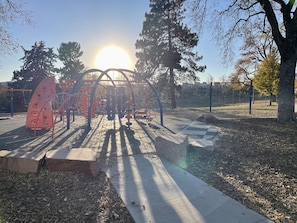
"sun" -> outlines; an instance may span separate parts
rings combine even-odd
[[[105,70],[110,68],[114,68],[131,69],[131,60],[129,55],[121,48],[117,46],[112,45],[104,48],[98,53],[96,61],[97,61],[97,63],[98,69]]]

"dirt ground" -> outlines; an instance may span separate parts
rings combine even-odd
[[[280,124],[276,122],[276,111],[254,111],[252,115],[248,115],[246,111],[238,110],[221,110],[211,113],[220,119],[212,125],[219,128],[222,134],[216,143],[214,152],[207,151],[200,148],[190,147],[188,153],[186,170],[214,187],[275,222],[297,223],[297,165],[296,161],[297,155],[297,141],[296,136],[297,124]],[[103,173],[94,178],[89,177],[82,174],[51,172],[43,168],[39,174],[20,174],[0,171],[0,222],[134,222],[125,205],[116,193],[109,180]],[[194,120],[203,111],[195,110],[175,110],[164,114],[170,116],[186,117]]]
[[[297,139],[296,135],[297,129],[297,124],[281,124],[277,123],[276,118],[254,118],[228,119],[219,120],[215,125],[220,128],[223,134],[216,143],[216,150],[212,153],[194,148],[190,148],[187,158],[187,166],[186,170],[201,179],[250,208],[275,222],[297,223],[297,165],[296,161],[297,155]]]

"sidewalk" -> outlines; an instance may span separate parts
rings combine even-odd
[[[154,152],[111,156],[107,165],[102,165],[102,169],[109,177],[113,185],[124,202],[134,219],[138,223],[147,222],[158,223],[156,222],[164,223],[168,222],[173,223],[188,222],[197,223],[237,223],[241,222],[246,223],[264,223],[272,222],[248,208],[185,171],[174,164],[160,158]],[[141,126],[135,123],[132,128],[135,133],[135,139],[140,141],[145,148],[151,147],[148,151],[154,151],[153,144],[141,141],[141,137],[145,138],[144,132],[142,131]],[[183,132],[194,131],[194,128],[199,128],[199,123],[194,122],[189,128],[185,128]],[[206,126],[201,123],[200,129],[205,129]],[[117,148],[121,148],[119,140],[117,140]],[[215,139],[212,136],[210,140]],[[210,131],[214,135],[214,131]],[[156,131],[151,130],[156,134]]]

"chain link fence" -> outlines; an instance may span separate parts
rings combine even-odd
[[[269,97],[261,95],[253,88],[251,91],[250,86],[245,85],[240,88],[236,88],[229,83],[224,83],[216,82],[211,84],[204,83],[188,84],[183,84],[179,93],[177,97],[177,107],[210,107],[210,105],[214,107],[237,104],[240,103],[248,103],[252,100],[269,100]],[[165,107],[170,106],[170,103],[164,103]]]

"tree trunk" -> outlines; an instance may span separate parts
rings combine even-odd
[[[175,109],[176,107],[175,89],[174,76],[173,69],[174,68],[170,67],[170,89],[171,101],[171,105],[172,109]]]
[[[282,60],[280,67],[280,78],[279,82],[278,103],[278,122],[288,123],[293,122],[297,121],[296,120],[294,112],[295,111],[294,90],[295,71],[296,63],[296,59],[291,59],[284,61]]]

